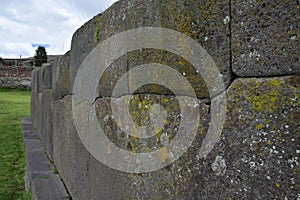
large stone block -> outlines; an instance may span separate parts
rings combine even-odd
[[[43,76],[43,71],[41,67],[40,66],[37,70],[37,86],[38,84],[37,89],[37,93],[41,93],[43,90],[43,78],[44,74]]]
[[[96,16],[75,32],[72,41],[72,50],[54,62],[52,70],[53,107],[43,105],[51,105],[51,92],[49,85],[49,79],[45,80],[42,70],[37,70],[33,76],[34,81],[32,97],[32,113],[35,128],[42,134],[42,139],[47,144],[51,144],[49,136],[53,132],[53,160],[73,199],[269,199],[294,199],[298,197],[299,185],[299,142],[300,126],[300,77],[296,75],[288,75],[299,73],[299,53],[298,22],[299,16],[295,14],[299,7],[295,2],[239,1],[170,1],[125,0],[117,2],[106,11]],[[77,74],[79,67],[88,55],[97,45],[116,34],[142,27],[160,27],[178,31],[190,37],[200,44],[212,58],[220,72],[219,76],[213,70],[207,72],[213,77],[220,77],[229,89],[220,95],[221,90],[213,94],[201,75],[184,57],[163,49],[143,48],[128,52],[113,61],[100,77],[91,69],[97,65],[89,59],[87,63],[88,74]],[[178,136],[192,142],[176,145],[176,149],[182,149],[185,144],[189,146],[179,158],[156,171],[137,171],[142,168],[147,170],[156,163],[167,163],[174,156],[162,150],[154,160],[131,159],[134,153],[149,153],[161,149]],[[179,79],[162,70],[155,74],[148,70],[137,75],[132,71],[135,67],[153,63],[169,66],[180,74],[187,80],[196,94],[196,98],[187,94],[187,87],[177,82]],[[213,133],[222,130],[222,135],[209,135],[210,126],[215,125],[218,117],[222,116],[222,111],[215,108],[216,102],[220,102],[224,94],[227,94],[226,123],[218,129],[212,129]],[[111,156],[111,150],[100,162],[96,159],[95,152],[105,153],[100,145],[93,146],[99,139],[99,125],[106,136],[100,140],[107,141],[108,149],[117,147],[120,152],[120,157]],[[95,99],[89,102],[82,99],[72,102],[74,82],[77,76],[83,79],[78,88],[86,94],[96,92]],[[172,88],[153,83],[136,88],[135,78],[147,80],[158,76],[175,85],[176,96]],[[192,128],[194,119],[198,120],[196,124],[195,138],[189,138],[188,131],[181,135],[178,129],[182,121],[186,122],[184,130]],[[137,42],[129,36],[122,42],[112,41],[111,47],[125,46]],[[125,165],[137,167],[127,173],[116,170]],[[109,167],[104,165],[119,158],[128,160]],[[160,34],[155,42],[173,46]],[[149,127],[143,131],[132,129],[132,124]],[[122,93],[113,93],[120,80],[124,81],[121,85]],[[257,78],[240,78],[250,76],[277,76],[281,77]],[[99,83],[86,84],[89,79],[99,78]],[[231,66],[236,75],[241,76],[232,82],[233,76]],[[144,161],[150,161],[148,166],[143,166]],[[275,8],[276,12],[271,12],[269,8]],[[97,49],[102,53],[108,49]],[[73,111],[72,103],[77,107]],[[51,111],[53,115],[53,124],[51,120]],[[75,120],[73,114],[79,114]],[[187,109],[183,112],[183,104]],[[53,131],[48,129],[53,125]]]
[[[70,80],[69,91],[73,91],[73,86],[77,73],[77,72],[85,58],[96,45],[98,43],[96,43],[94,35],[100,30],[97,28],[101,14],[92,19],[86,23],[73,34],[71,46],[70,61]]]
[[[52,65],[52,82],[53,98],[55,101],[61,99],[65,96],[71,94],[70,85],[69,87],[70,81],[70,52],[67,52],[65,55],[58,57],[54,63]]]
[[[43,85],[43,90],[46,89],[51,89],[52,87],[52,64],[46,63],[44,64],[43,64],[40,70],[41,70],[42,79]]]
[[[75,172],[76,168],[76,162],[75,151],[76,147],[74,142],[74,138],[76,137],[73,126],[71,108],[71,96],[67,96],[61,100],[55,101],[53,103],[53,160],[59,173],[67,187],[72,197],[73,197],[76,191],[76,176]]]
[[[89,164],[89,176],[91,177],[89,187],[90,185],[90,194],[89,198],[92,199],[122,199],[122,195],[121,195],[123,190],[122,186],[126,185],[129,183],[124,179],[122,179],[122,173],[121,173],[106,166],[102,163],[101,163],[93,157],[91,157]]]
[[[162,1],[156,1],[160,10],[161,27],[176,30],[192,38],[202,46],[212,58],[216,65],[220,73],[221,74],[212,74],[209,79],[213,79],[217,76],[220,76],[223,80],[226,88],[231,83],[232,75],[230,63],[230,26],[228,21],[230,13],[229,1]],[[206,85],[200,75],[190,63],[186,63],[184,59],[175,57],[171,55],[172,56],[164,56],[167,60],[166,64],[168,64],[185,76],[185,77],[195,89],[198,98],[204,98],[209,96]],[[202,64],[201,69],[208,67],[208,65]],[[185,94],[184,87],[182,93]],[[209,95],[215,96],[213,93]],[[188,48],[185,53],[188,53]]]
[[[187,107],[193,108],[199,106],[200,115],[198,132],[191,148],[180,159],[169,166],[154,172],[136,174],[121,172],[104,165],[93,157],[89,158],[87,178],[83,179],[89,187],[84,189],[90,191],[90,196],[85,196],[86,198],[97,199],[107,198],[112,199],[160,199],[169,198],[173,199],[192,198],[194,194],[189,192],[193,189],[196,193],[198,189],[197,185],[193,185],[193,179],[200,173],[198,170],[199,164],[193,166],[196,158],[199,159],[197,152],[200,148],[207,129],[209,116],[209,107],[197,99],[186,97]],[[112,144],[128,152],[150,152],[162,147],[166,138],[163,137],[164,133],[160,131],[152,137],[145,139],[140,139],[121,131],[117,124],[112,117],[117,113],[121,115],[125,112],[122,107],[117,107],[114,115],[111,111],[110,98],[101,98],[96,101],[96,111],[98,115],[98,119],[101,127]],[[168,114],[167,123],[164,127],[164,131],[168,133],[167,137],[173,139],[176,134],[176,126],[179,122],[178,119],[180,112],[179,104],[174,96],[149,95],[135,95],[132,100],[131,116],[136,123],[145,124],[150,120],[147,107],[155,103],[162,104],[165,108]],[[87,127],[88,134],[92,134],[93,128]],[[119,98],[116,98],[117,104],[123,100]],[[121,120],[125,123],[127,119],[121,116]],[[85,165],[80,167],[85,172]],[[108,156],[107,159],[118,159]],[[163,157],[160,159],[169,159]],[[140,114],[140,119],[137,115]],[[126,163],[120,163],[121,165]]]
[[[33,123],[33,127],[35,128],[37,127],[34,127],[35,112],[35,110],[37,94],[36,94],[33,92],[31,92],[30,107],[30,118],[32,119]]]
[[[36,69],[32,71],[31,82],[31,91],[34,93],[38,93],[38,85],[39,87],[38,82],[38,77],[37,79],[38,73],[38,69]]]
[[[41,108],[41,119],[40,123],[41,123],[40,127],[40,131],[41,139],[45,147],[48,156],[52,161],[53,159],[53,117],[52,98],[52,90],[48,89],[44,89],[43,93],[42,91]]]
[[[299,76],[286,76],[288,77],[270,78],[258,78],[236,79],[228,90],[227,121],[223,130],[219,143],[206,159],[202,160],[199,170],[198,180],[194,181],[199,183],[198,189],[199,191],[195,197],[211,199],[224,199],[228,198],[237,199],[293,199],[297,198],[299,187],[299,167],[297,163],[299,162],[299,150],[297,146],[299,142],[300,125],[299,120],[300,103]]]
[[[170,29],[178,31],[190,37],[203,46],[214,61],[226,86],[228,86],[232,77],[230,65],[230,35],[228,17],[229,19],[229,2],[204,2],[195,1],[191,2],[175,1],[139,1],[134,0],[130,1],[120,1],[116,3],[110,8],[92,19],[75,32],[72,40],[71,67],[71,91],[78,69],[88,54],[100,43],[116,34],[136,28],[149,27],[158,27]],[[99,88],[97,96],[106,97],[113,96],[112,92],[117,82],[125,73],[136,66],[155,62],[169,66],[176,70],[181,74],[186,74],[186,78],[194,88],[198,98],[205,98],[209,97],[206,85],[201,76],[190,63],[180,56],[162,50],[145,47],[147,49],[139,49],[136,51],[129,52],[113,62],[106,70],[100,80]],[[145,89],[147,93],[161,94],[165,94],[166,90],[160,88],[155,90]],[[126,81],[130,86],[130,75],[124,83],[124,95],[129,94],[130,90],[126,86]],[[128,38],[128,41],[123,42],[134,42],[134,38]],[[182,88],[181,94],[185,94],[184,88]],[[117,46],[120,44],[111,44],[111,46]],[[102,49],[99,51],[106,51],[106,49]],[[159,41],[159,36],[157,42],[165,42]]]
[[[38,98],[38,94],[32,92],[31,95],[31,117],[34,129],[35,130],[37,130],[37,108]]]
[[[300,46],[299,23],[300,19],[299,12],[299,2],[295,1],[272,1],[264,0],[250,1],[236,0],[232,2],[232,42],[233,70],[236,75],[245,77],[254,76],[265,76],[284,75],[300,73],[300,63],[299,56]]]
[[[32,71],[31,84],[31,102],[30,104],[31,118],[33,122],[33,126],[35,130],[37,130],[37,126],[36,122],[37,116],[36,118],[37,113],[36,112],[38,100],[38,69],[36,69]]]
[[[82,143],[73,124],[72,107],[72,96],[68,95],[62,99],[54,102],[53,107],[54,111],[53,120],[53,154],[54,162],[60,175],[64,181],[71,195],[75,199],[89,199],[90,195],[91,181],[90,181],[93,177],[89,175],[89,165],[90,155]]]
[[[92,193],[95,198],[108,197],[113,197],[117,199],[127,198],[154,199],[161,198],[182,199],[205,198],[209,199],[228,198],[255,198],[259,199],[270,198],[297,198],[298,156],[297,141],[299,141],[299,119],[300,103],[299,76],[287,76],[289,77],[269,78],[237,79],[228,90],[228,98],[227,121],[225,125],[219,142],[211,152],[202,159],[199,150],[205,136],[209,120],[209,108],[203,104],[200,110],[204,109],[200,119],[198,133],[195,140],[187,152],[182,157],[172,164],[160,170],[149,173],[134,174],[117,172],[104,166],[91,158],[90,171]],[[112,143],[128,151],[143,151],[145,147],[140,139],[132,137],[127,138],[114,123],[110,113],[111,108],[109,98],[103,98],[96,101],[96,108],[100,125]],[[116,185],[109,187],[110,181],[106,180],[106,175],[111,176]],[[132,113],[140,113],[140,120],[148,118],[133,108]],[[145,110],[146,101],[142,101],[143,105],[137,108]],[[117,184],[118,190],[109,196]],[[145,100],[138,94],[136,100]],[[156,145],[148,141],[147,145],[152,146]],[[118,113],[125,112],[120,109]],[[105,188],[96,190],[101,186]],[[171,110],[176,110],[173,106]]]
[[[77,133],[77,131],[74,126],[73,132],[74,136],[75,154],[75,182],[72,183],[72,186],[75,187],[74,196],[78,199],[90,199],[91,195],[91,187],[92,181],[94,177],[90,172],[90,164],[91,154],[87,151],[86,147],[82,144],[82,142]]]
[[[41,110],[42,92],[42,77],[41,68],[40,68],[33,70],[34,84],[34,89],[32,93],[31,103],[31,107],[33,124],[34,129],[38,131],[40,133],[41,114]]]
[[[33,124],[36,131],[40,134],[41,134],[41,119],[42,115],[41,117],[42,109],[42,100],[43,94],[42,92],[37,94],[37,98],[35,112],[35,116]]]
[[[33,127],[35,131],[38,131],[40,127],[41,119],[41,109],[42,93],[36,93],[38,94],[32,93],[31,98],[31,115]]]
[[[30,112],[33,125],[34,129],[37,130],[36,124],[35,119],[36,121],[36,113],[37,97],[39,95],[35,94],[37,93],[31,92],[31,97],[30,108]]]

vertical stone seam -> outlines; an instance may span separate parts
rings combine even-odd
[[[232,68],[232,19],[233,21],[232,14],[232,4],[231,0],[229,0],[229,15],[230,19],[229,23],[228,27],[229,25],[229,41],[230,57],[230,68],[233,73]]]
[[[233,72],[233,60],[232,43],[232,24],[233,20],[232,7],[232,0],[230,0],[228,1],[229,7],[229,19],[230,19],[228,24],[229,32],[229,65],[230,65],[229,67],[231,72],[230,72],[232,76],[230,82],[227,87],[226,90],[231,86],[234,81],[238,76]]]

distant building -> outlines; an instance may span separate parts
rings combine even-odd
[[[34,63],[34,57],[29,57],[31,58],[0,58],[0,77],[31,77],[31,73],[34,68],[35,68]],[[48,63],[54,62],[60,55],[48,55],[47,60]]]
[[[23,59],[13,58],[14,59],[8,58],[10,59],[5,58],[1,58],[0,61],[0,77],[30,77],[31,75],[32,70],[34,69],[33,64],[34,62],[33,58],[27,58]]]

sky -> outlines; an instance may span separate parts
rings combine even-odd
[[[0,11],[0,57],[5,58],[19,58],[21,56],[25,58],[34,56],[36,48],[40,45],[45,47],[48,55],[54,55],[63,54],[69,50],[71,45],[71,40],[73,33],[92,17],[105,10],[117,0],[1,0]]]

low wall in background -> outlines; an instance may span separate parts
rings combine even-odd
[[[0,77],[0,87],[4,88],[21,89],[30,89],[31,87],[31,77]]]
[[[102,13],[96,16],[81,27],[73,35],[71,51],[58,58],[52,63],[33,71],[32,76],[31,116],[35,130],[39,132],[48,156],[55,164],[59,174],[73,199],[294,199],[299,198],[299,163],[300,107],[299,14],[299,6],[296,2],[288,1],[222,1],[121,0]],[[210,122],[211,104],[218,96],[211,98],[203,80],[187,61],[171,52],[155,49],[143,49],[129,52],[114,61],[105,72],[98,85],[94,104],[100,126],[105,130],[106,136],[116,145],[126,151],[135,152],[143,151],[145,142],[122,135],[113,119],[110,109],[110,98],[118,100],[123,97],[113,95],[113,89],[122,75],[137,66],[155,62],[169,66],[185,76],[194,88],[197,98],[192,99],[199,107],[200,118],[196,137],[189,149],[175,162],[157,171],[136,174],[123,172],[110,168],[93,157],[83,144],[75,127],[72,111],[73,86],[81,64],[90,52],[99,44],[117,33],[141,27],[161,27],[178,31],[192,38],[200,44],[214,60],[225,84],[227,99],[226,120],[218,142],[206,156],[200,157],[199,152]],[[145,105],[145,94],[152,94],[160,105],[170,101],[177,96],[163,88],[149,88],[145,87],[131,95],[129,91],[123,96],[132,96],[134,105]],[[146,141],[153,146],[160,147],[162,140],[158,134]],[[170,112],[177,109],[176,104],[167,107]],[[82,91],[88,91],[89,87],[82,82]],[[131,84],[129,76],[127,83]]]
[[[25,67],[21,68],[13,66],[0,66],[0,77],[31,77],[31,72],[33,71],[34,67]]]

